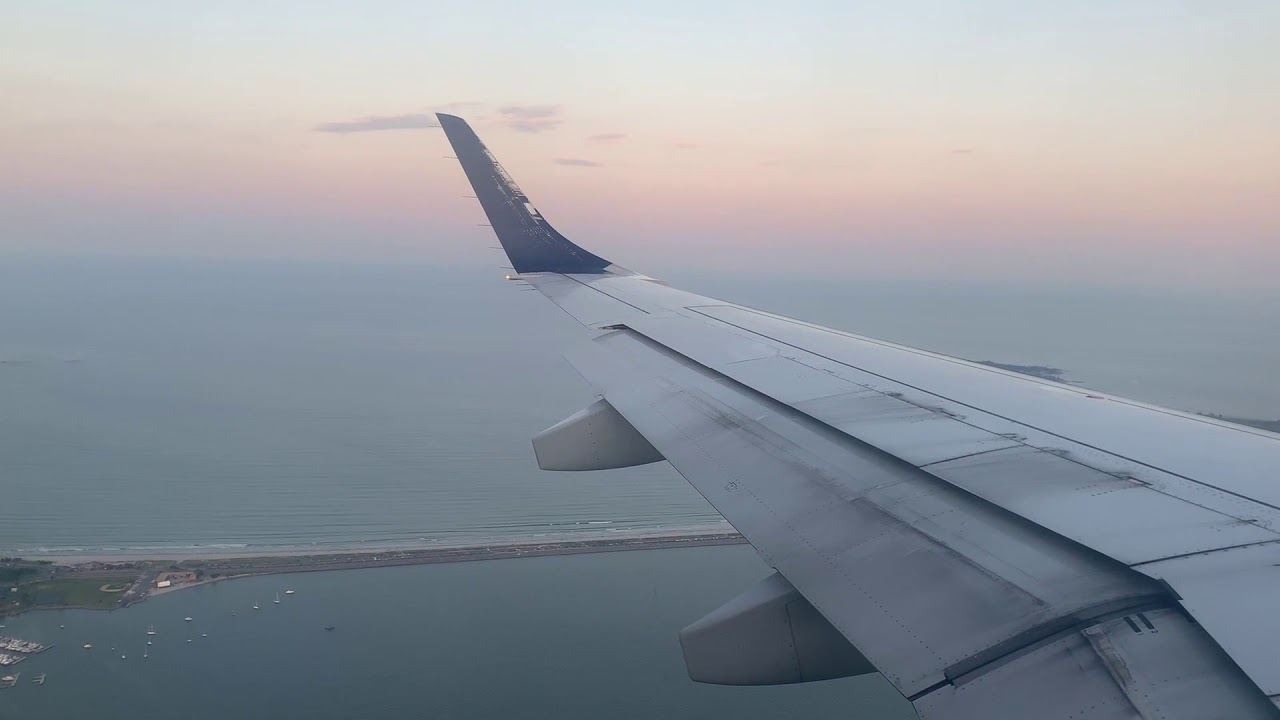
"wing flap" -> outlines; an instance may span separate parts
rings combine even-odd
[[[1172,559],[1142,567],[1145,573],[1169,583],[1179,593],[1181,604],[1222,646],[1260,688],[1275,701],[1280,702],[1280,672],[1272,620],[1280,603],[1280,542]]]
[[[1153,581],[983,502],[867,446],[861,446],[798,413],[787,413],[768,399],[723,380],[690,361],[668,353],[626,330],[599,337],[589,349],[570,355],[571,362],[802,594],[909,698],[947,681],[948,674],[986,663],[1040,637],[1118,607],[1147,604],[1164,593]]]
[[[1176,610],[1156,610],[1113,618],[1048,640],[977,678],[964,678],[917,701],[916,706],[922,718],[944,718],[948,720],[1011,720],[1033,717],[1044,720],[1067,720],[1086,717],[1092,720],[1150,720],[1178,718],[1268,718],[1276,716],[1276,708],[1253,689],[1228,658],[1203,631]]]

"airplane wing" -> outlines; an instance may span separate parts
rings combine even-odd
[[[671,288],[591,254],[552,229],[462,118],[438,116],[490,223],[521,278],[585,326],[592,338],[567,356],[601,399],[533,439],[540,467],[584,471],[667,460],[746,538],[777,573],[683,630],[680,637],[690,674],[697,681],[743,685],[788,683],[880,672],[927,718],[1256,718],[1280,716],[1280,619],[1280,436],[831,329]]]

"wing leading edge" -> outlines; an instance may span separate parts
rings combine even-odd
[[[1267,609],[1280,601],[1280,585],[1267,574],[1280,558],[1280,508],[1253,495],[1280,472],[1280,437],[1249,433],[1160,409],[780,318],[676,289],[610,265],[553,231],[462,119],[441,115],[441,122],[512,264],[530,284],[598,335],[570,360],[600,395],[620,438],[638,434],[700,491],[779,573],[777,592],[754,591],[713,614],[716,628],[756,628],[783,618],[836,653],[821,627],[840,634],[926,716],[953,718],[1081,717],[1126,718],[1280,717],[1280,664],[1271,662],[1280,628]],[[797,645],[756,677],[830,677],[830,672],[807,672]],[[698,662],[732,652],[720,636]],[[728,676],[700,666],[702,677]],[[803,620],[811,610],[825,622]]]

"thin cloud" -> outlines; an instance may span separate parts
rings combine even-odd
[[[522,132],[534,133],[552,129],[563,123],[561,115],[561,107],[557,105],[508,105],[497,108],[501,123],[512,129]]]
[[[627,137],[626,133],[615,132],[613,133],[601,133],[590,136],[591,141],[603,143],[612,143],[621,141]]]
[[[558,165],[582,167],[601,167],[604,165],[598,162],[579,158],[555,158],[552,162]]]
[[[456,111],[471,108],[478,108],[488,104],[482,101],[456,101],[435,106],[435,110],[442,112],[449,111]]]
[[[424,113],[412,113],[392,116],[369,116],[358,120],[329,122],[320,124],[314,127],[312,131],[319,132],[341,134],[413,129],[435,128],[440,126],[431,115]]]

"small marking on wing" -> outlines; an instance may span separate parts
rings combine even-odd
[[[1153,632],[1158,632],[1152,623],[1147,617],[1144,613],[1138,613],[1137,616],[1142,622],[1146,627],[1149,630]]]

